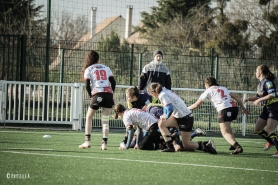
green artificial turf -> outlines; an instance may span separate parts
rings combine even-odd
[[[36,185],[51,184],[97,184],[102,185],[109,184],[117,184],[121,185],[126,184],[141,185],[148,184],[152,185],[156,184],[160,185],[199,184],[219,184],[223,185],[232,184],[248,185],[253,184],[273,184],[277,183],[278,168],[278,157],[270,157],[276,151],[274,146],[268,151],[262,151],[266,142],[258,137],[241,137],[237,139],[244,149],[243,154],[233,155],[229,154],[229,144],[220,136],[216,136],[209,133],[207,137],[196,137],[194,141],[208,140],[212,138],[215,142],[218,154],[214,155],[198,151],[192,152],[163,153],[158,150],[154,151],[143,151],[131,149],[127,150],[119,150],[119,144],[123,139],[124,133],[110,133],[108,143],[108,150],[104,151],[99,150],[102,136],[101,132],[92,132],[92,147],[89,149],[79,149],[78,145],[84,143],[84,132],[66,131],[17,130],[15,129],[0,129],[0,184],[32,184]],[[51,138],[42,138],[46,134],[51,135]]]

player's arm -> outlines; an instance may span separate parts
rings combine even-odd
[[[91,80],[87,79],[85,81],[85,87],[88,94],[91,99],[92,94],[91,96],[91,90],[90,81]]]
[[[237,101],[237,102],[240,106],[242,110],[242,112],[246,114],[246,115],[250,115],[250,113],[244,106],[239,96],[233,93],[230,93],[230,96]]]
[[[171,77],[169,73],[167,76],[166,74],[165,87],[170,90],[171,90],[171,84],[172,86]]]
[[[257,105],[263,101],[266,101],[272,99],[276,97],[276,93],[271,93],[273,94],[269,94],[263,97],[259,98],[253,102],[255,106],[256,105]]]
[[[256,96],[251,96],[253,97],[249,97],[247,98],[243,101],[244,103],[248,101],[255,101],[260,97]]]
[[[137,127],[136,132],[136,145],[138,146],[142,139],[142,129],[139,127]]]
[[[148,77],[147,78],[147,73],[143,73],[142,71],[139,81],[138,89],[141,90],[143,90],[146,85]]]
[[[126,149],[128,149],[129,148],[133,138],[134,134],[134,130],[133,125],[129,125],[128,127],[127,125],[127,130],[128,136],[126,144]]]
[[[114,92],[115,92],[116,82],[113,76],[111,76],[108,78],[110,83],[111,83],[111,87],[113,91]]]
[[[163,112],[165,116],[164,118],[167,119],[170,117],[174,110],[172,103],[171,103],[167,105],[163,108]]]
[[[203,101],[199,99],[200,100],[198,100],[193,104],[188,107],[191,111],[192,110],[199,107],[203,102]]]

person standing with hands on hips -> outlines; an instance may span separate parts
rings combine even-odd
[[[259,65],[256,69],[256,78],[260,81],[257,88],[257,95],[252,97],[249,97],[244,100],[244,102],[250,101],[254,101],[254,105],[258,105],[260,102],[263,107],[263,108],[262,112],[257,121],[255,127],[255,132],[266,140],[268,141],[265,146],[264,150],[267,150],[273,146],[277,147],[276,148],[276,151],[274,155],[271,156],[276,157],[278,157],[278,142],[277,135],[275,132],[276,127],[277,129],[278,121],[278,99],[276,89],[276,87],[274,83],[275,77],[273,73],[269,70],[268,66],[264,65]],[[266,127],[266,130],[263,129]]]
[[[157,50],[153,52],[153,61],[152,61],[148,64],[144,66],[139,80],[139,87],[138,85],[139,90],[146,90],[147,87],[150,83],[155,82],[156,82],[162,85],[162,87],[164,87],[170,90],[171,90],[171,78],[169,70],[162,62],[163,56],[163,52],[159,50]]]
[[[88,53],[82,71],[82,76],[85,80],[85,86],[90,98],[90,105],[87,112],[86,116],[85,133],[85,142],[78,147],[81,148],[90,148],[90,142],[92,127],[92,123],[93,117],[99,108],[102,107],[102,113],[101,118],[103,133],[102,144],[100,150],[107,150],[107,145],[109,129],[109,117],[112,107],[114,104],[113,96],[113,92],[115,92],[116,82],[110,69],[110,68],[102,64],[99,64],[99,55],[96,51],[92,50]],[[92,91],[91,89],[90,82],[92,85]]]

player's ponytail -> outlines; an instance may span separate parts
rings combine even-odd
[[[268,66],[261,64],[263,65],[259,65],[260,68],[262,73],[265,77],[265,78],[269,80],[274,81],[276,77],[275,76],[269,69]]]
[[[213,77],[207,77],[206,79],[205,77],[204,83],[208,84],[209,88],[211,86],[219,86],[219,84],[218,84],[216,79]]]

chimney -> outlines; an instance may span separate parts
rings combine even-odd
[[[91,10],[91,33],[90,38],[91,38],[95,35],[96,29],[96,15],[97,7],[92,7]]]
[[[125,32],[125,36],[126,40],[130,35],[131,33],[132,23],[132,12],[133,6],[131,5],[127,5],[126,8],[126,25]]]

